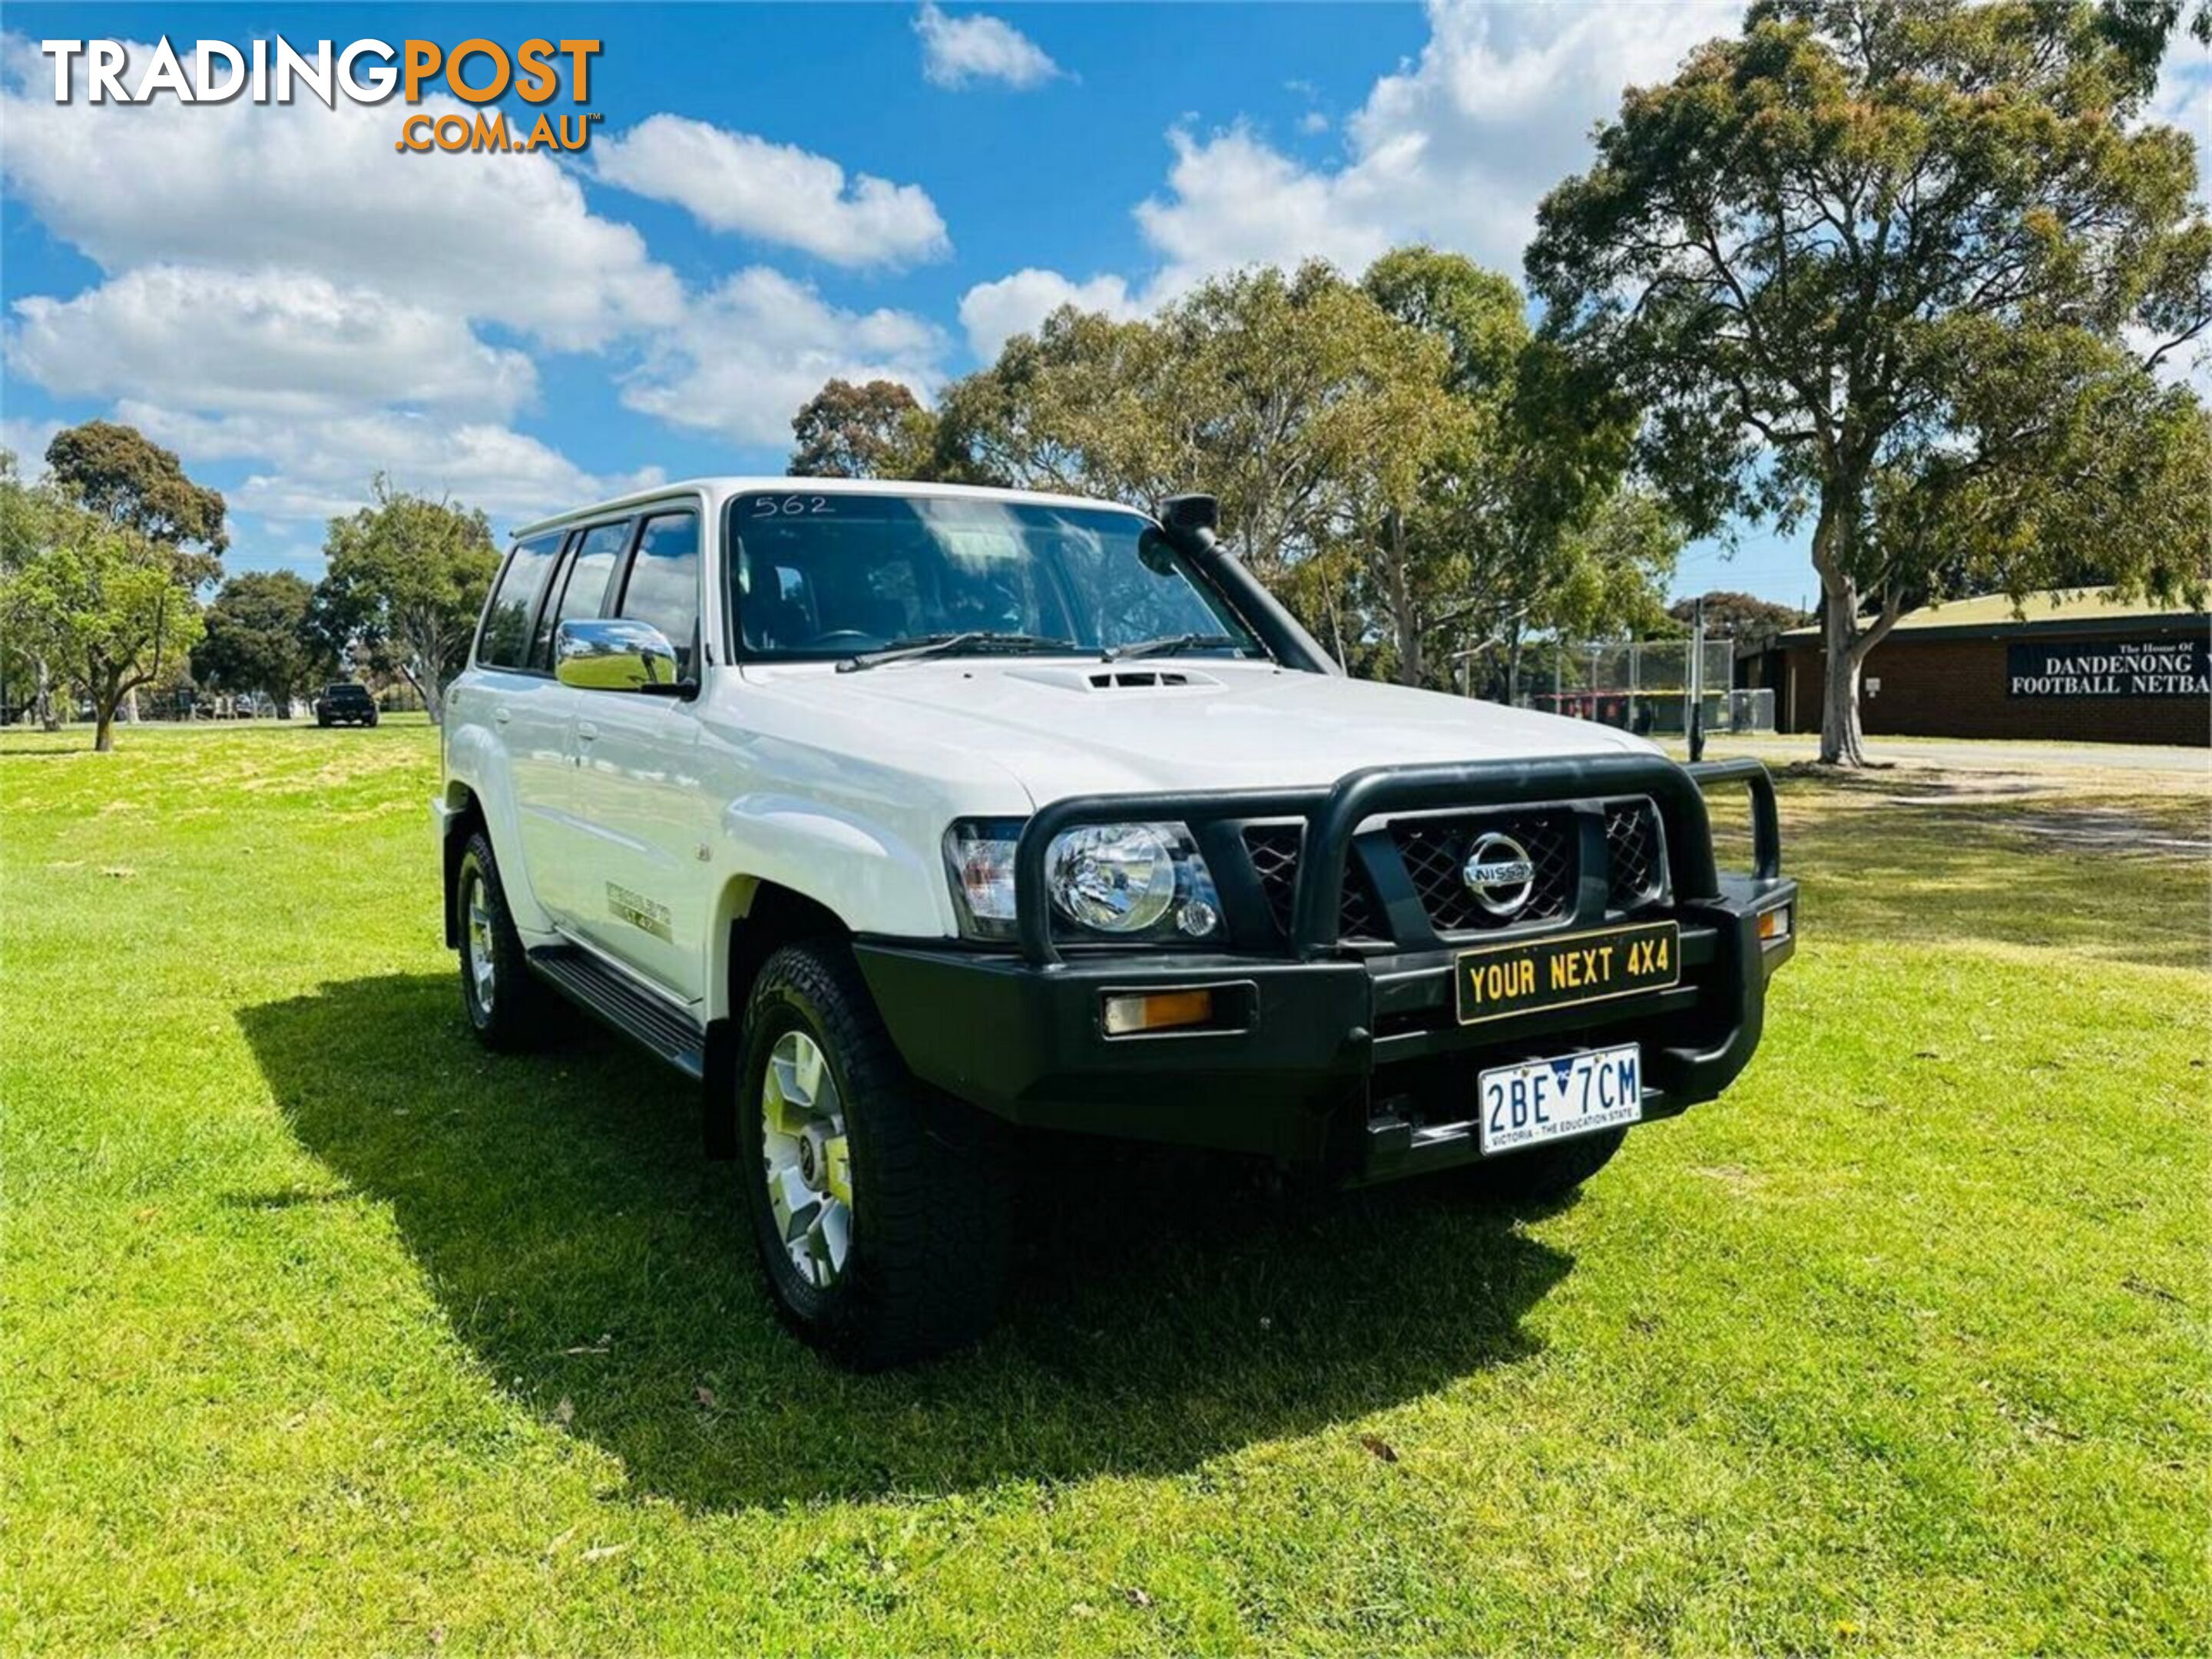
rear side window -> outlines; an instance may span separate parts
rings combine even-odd
[[[687,511],[657,514],[647,519],[633,556],[618,615],[653,625],[675,646],[682,671],[689,675],[699,611],[699,532],[697,514]]]
[[[478,663],[490,666],[519,667],[524,664],[538,598],[560,544],[561,532],[556,532],[517,544],[488,603],[477,656]]]
[[[568,556],[561,575],[557,599],[543,608],[530,655],[530,665],[544,671],[551,667],[551,639],[559,621],[599,617],[608,594],[609,580],[628,542],[632,523],[624,520],[597,526],[582,533]]]
[[[572,562],[556,617],[557,621],[594,618],[601,616],[614,570],[629,540],[630,524],[627,521],[597,527],[586,532]]]

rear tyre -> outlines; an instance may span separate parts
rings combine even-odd
[[[736,1068],[739,1182],[762,1269],[783,1318],[799,1334],[854,1369],[873,1370],[919,1361],[975,1340],[995,1322],[1008,1257],[1010,1181],[1000,1125],[976,1109],[921,1086],[906,1072],[849,951],[840,942],[816,939],[779,949],[763,966],[750,1001]]]
[[[550,1014],[553,994],[532,972],[509,913],[489,837],[479,829],[470,835],[455,874],[455,903],[459,928],[458,952],[464,1008],[474,1032],[486,1047],[501,1052],[523,1051],[544,1046],[552,1028]]]
[[[318,714],[317,722],[319,726],[325,729],[328,729],[334,724],[332,717],[327,714]]]
[[[1486,1200],[1510,1206],[1545,1206],[1564,1201],[1607,1164],[1624,1143],[1627,1132],[1624,1127],[1528,1149],[1471,1165],[1468,1173],[1474,1190]]]
[[[372,711],[366,718],[365,724],[373,729],[378,725],[380,716],[377,712]]]

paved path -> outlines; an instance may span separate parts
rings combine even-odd
[[[2135,745],[1869,738],[1864,744],[1869,762],[1910,766],[2020,771],[2081,769],[2124,770],[2189,775],[2212,781],[2212,751],[2201,748]],[[1709,759],[1746,755],[1783,763],[1815,758],[1819,739],[1811,736],[1718,735],[1709,739],[1705,749]],[[1676,753],[1684,752],[1680,742],[1669,745]]]

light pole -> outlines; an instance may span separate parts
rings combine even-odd
[[[1704,690],[1705,601],[1702,594],[1693,601],[1693,636],[1689,677],[1691,703],[1687,725],[1689,757],[1692,764],[1702,760],[1704,744],[1703,699]]]

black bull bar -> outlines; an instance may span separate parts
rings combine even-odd
[[[1779,830],[1772,781],[1762,763],[1747,758],[1682,766],[1658,755],[1614,754],[1364,769],[1329,787],[1285,790],[1236,790],[1080,796],[1041,807],[1024,827],[1015,854],[1017,939],[1024,958],[1040,968],[1062,960],[1053,931],[1045,860],[1053,839],[1071,828],[1111,823],[1170,821],[1185,823],[1204,855],[1221,896],[1231,946],[1281,955],[1284,943],[1273,930],[1238,838],[1244,825],[1255,821],[1298,821],[1304,826],[1304,848],[1297,866],[1287,953],[1295,960],[1311,961],[1337,953],[1346,866],[1362,824],[1378,817],[1437,809],[1503,807],[1647,795],[1658,806],[1665,828],[1668,872],[1676,905],[1693,904],[1722,896],[1703,787],[1741,781],[1751,793],[1755,879],[1765,884],[1780,874]],[[1577,907],[1603,906],[1602,862],[1585,846],[1581,879],[1601,884],[1598,892],[1581,894]],[[1586,813],[1580,833],[1603,841],[1602,818]],[[1432,933],[1425,940],[1397,939],[1401,946],[1443,947]]]

